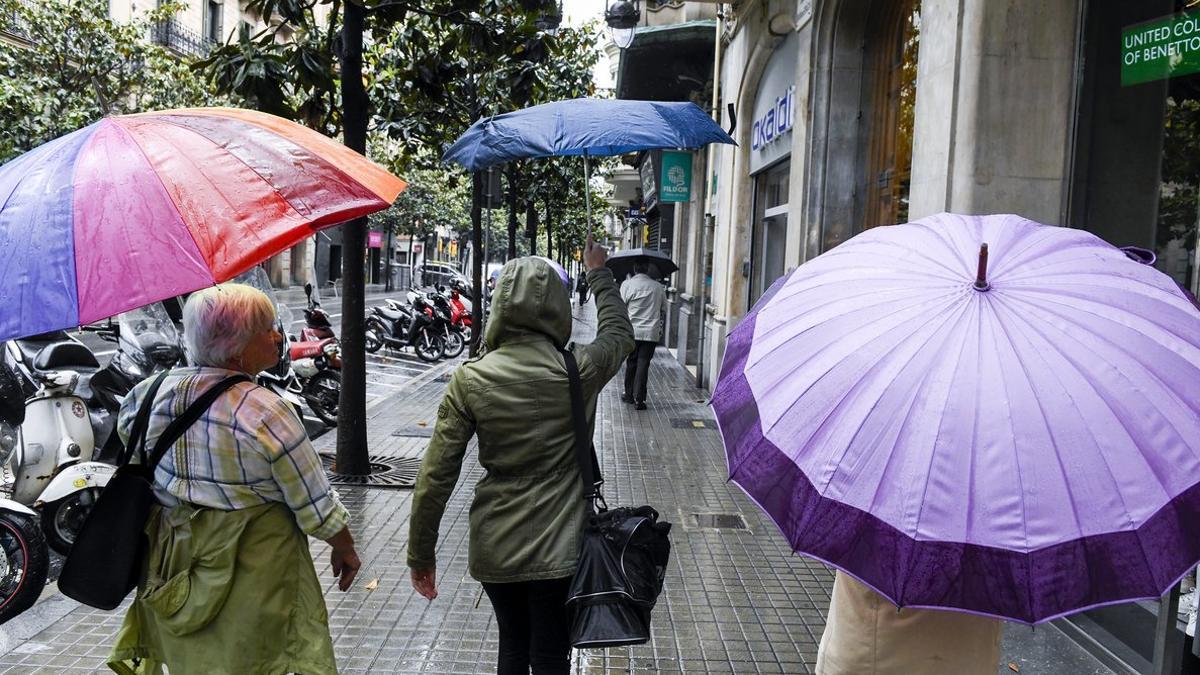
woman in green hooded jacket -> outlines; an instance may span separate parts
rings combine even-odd
[[[470,512],[469,573],[483,584],[496,613],[500,635],[498,673],[568,674],[570,647],[565,604],[570,581],[575,569],[586,506],[573,449],[574,440],[566,366],[559,350],[567,346],[572,328],[570,293],[563,271],[546,259],[528,257],[509,261],[501,272],[485,334],[487,353],[457,369],[440,404],[434,434],[424,459],[413,496],[408,555],[414,589],[430,600],[437,598],[435,553],[439,525],[448,499],[458,479],[469,440],[478,437],[478,460],[487,472],[477,484]],[[597,305],[598,327],[593,343],[573,346],[583,386],[587,418],[593,426],[597,395],[618,370],[634,344],[632,328],[612,273],[605,267],[606,251],[589,239],[584,254],[588,281]]]

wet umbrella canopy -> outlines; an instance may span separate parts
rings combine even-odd
[[[639,263],[645,264],[650,268],[648,274],[652,277],[658,279],[665,279],[678,270],[678,266],[666,254],[656,250],[641,248],[636,248],[618,251],[607,259],[606,264],[613,272],[614,276],[618,282],[635,273],[634,269]]]
[[[406,184],[352,150],[310,129],[264,113],[239,109],[203,108],[110,117],[34,149],[0,167],[0,340],[76,326],[227,280],[323,229],[386,208]]]
[[[773,518],[796,551],[826,561],[869,585],[899,605],[946,608],[1036,623],[1091,607],[1159,596],[1200,560],[1200,311],[1170,278],[1082,230],[1045,226],[1014,216],[956,216],[943,214],[909,224],[873,228],[802,266],[776,283],[731,334],[712,402],[726,447],[729,475]]]

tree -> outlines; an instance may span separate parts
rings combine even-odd
[[[7,22],[7,31],[23,36],[22,44],[0,41],[0,139],[0,163],[45,142],[85,126],[108,115],[178,107],[213,105],[227,102],[205,79],[192,71],[186,61],[146,39],[155,23],[175,14],[182,5],[172,2],[164,3],[141,18],[125,24],[110,19],[107,0],[36,3],[0,0],[0,24]]]
[[[443,115],[447,109],[422,105],[399,109],[382,105],[391,101],[389,88],[378,86],[387,50],[408,46],[395,36],[405,35],[421,48],[417,61],[423,64],[421,98],[445,100],[441,93],[428,88],[430,83],[440,82],[471,65],[471,57],[443,63],[442,53],[426,49],[433,44],[411,26],[422,24],[436,26],[441,35],[458,35],[464,40],[446,49],[473,48],[472,57],[486,62],[490,74],[471,78],[470,85],[477,94],[479,81],[502,73],[513,90],[532,86],[533,67],[536,45],[529,36],[536,15],[551,5],[551,0],[250,0],[248,8],[263,17],[268,26],[254,36],[242,31],[237,42],[217,50],[203,65],[223,90],[238,95],[267,110],[302,121],[332,136],[340,132],[347,146],[365,155],[371,118],[388,130],[412,127],[411,117],[424,114]],[[366,218],[343,224],[343,381],[337,441],[337,467],[342,473],[369,474],[365,419],[364,285],[362,272],[366,240]],[[473,114],[482,109],[475,95],[466,106]],[[477,271],[475,307],[480,308]],[[478,201],[479,185],[475,180],[474,201]],[[292,39],[280,39],[282,30]]]

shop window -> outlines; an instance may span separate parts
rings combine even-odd
[[[750,283],[749,288],[749,305],[753,304],[773,282],[784,274],[787,225],[790,163],[785,161],[754,176],[754,207],[755,217],[752,230],[751,257],[749,264]]]
[[[877,225],[903,223],[908,221],[916,88],[917,60],[920,32],[920,5],[918,0],[907,0],[893,5],[883,22],[885,42],[877,54],[874,118],[867,175],[868,196],[863,226],[867,228]]]
[[[212,42],[223,42],[223,8],[221,0],[206,0],[205,5],[204,30],[205,38]]]
[[[1156,267],[1195,294],[1200,288],[1200,268],[1197,264],[1197,229],[1200,218],[1200,74],[1183,75],[1123,86],[1121,80],[1122,32],[1129,27],[1187,10],[1196,13],[1185,0],[1151,0],[1135,3],[1089,3],[1086,11],[1082,51],[1084,66],[1076,126],[1075,151],[1068,217],[1070,226],[1088,230],[1117,246],[1133,245],[1153,249],[1157,257]]]

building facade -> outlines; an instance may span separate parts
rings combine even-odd
[[[696,153],[696,176],[704,184],[685,208],[676,207],[672,252],[682,271],[673,278],[675,338],[666,340],[681,361],[690,365],[700,386],[711,386],[719,369],[727,336],[775,279],[868,228],[906,222],[943,211],[968,214],[1015,213],[1043,223],[1088,230],[1113,244],[1153,249],[1157,267],[1195,294],[1200,288],[1196,241],[1200,205],[1200,74],[1200,17],[1189,0],[1104,1],[1096,0],[744,0],[732,3],[686,3],[715,9],[713,59],[717,63],[715,116],[739,143]],[[1152,668],[1156,603],[1087,612],[1062,625],[1085,642],[1096,642],[1142,673]]]

